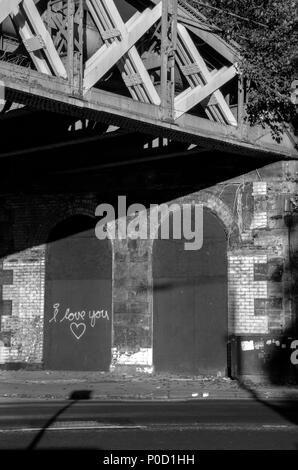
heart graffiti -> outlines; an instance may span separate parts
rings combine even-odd
[[[82,337],[86,330],[86,324],[84,323],[76,323],[74,322],[70,324],[70,329],[73,334],[78,341],[81,337]]]

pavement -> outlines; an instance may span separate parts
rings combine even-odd
[[[249,381],[241,382],[224,377],[202,376],[193,377],[164,374],[152,374],[140,373],[132,375],[128,374],[92,372],[64,371],[46,371],[42,370],[32,371],[25,370],[11,371],[1,370],[0,375],[0,401],[24,399],[40,400],[63,399],[68,399],[74,392],[89,393],[91,398],[99,400],[159,400],[228,399],[251,399],[270,400],[274,399],[289,400],[298,400],[298,386],[276,386],[266,383]]]

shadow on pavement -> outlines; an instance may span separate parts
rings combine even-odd
[[[27,448],[27,450],[34,450],[37,446],[39,442],[40,442],[46,431],[49,428],[57,421],[58,417],[62,415],[65,411],[81,400],[89,400],[91,397],[91,390],[77,390],[72,392],[68,398],[69,402],[59,410],[47,421],[42,429],[38,433],[30,444]]]
[[[261,398],[259,391],[259,384],[244,379],[243,376],[233,377],[237,382],[240,388],[248,392],[255,401],[270,409],[294,425],[298,426],[298,405],[297,392],[296,388],[298,384],[298,366],[291,361],[292,355],[295,350],[291,348],[291,343],[298,338],[297,331],[297,320],[294,320],[286,330],[275,337],[277,337],[276,344],[271,345],[265,351],[262,363],[260,368],[265,380],[266,386],[281,387],[287,386],[294,389],[296,393],[285,392],[282,399],[272,400]],[[240,364],[239,369],[245,370],[245,366]],[[281,346],[286,344],[286,348]],[[298,449],[298,441],[296,447]]]

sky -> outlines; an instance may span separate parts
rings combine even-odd
[[[114,0],[116,5],[117,6],[120,13],[124,20],[125,21],[127,21],[132,15],[135,11],[135,9],[124,0]]]

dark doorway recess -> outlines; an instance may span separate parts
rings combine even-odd
[[[193,251],[185,251],[184,246],[185,240],[170,239],[166,240],[158,239],[154,241],[153,252],[153,273],[154,299],[153,306],[154,310],[153,323],[153,359],[156,372],[167,372],[196,375],[203,374],[227,374],[228,313],[227,290],[227,243],[225,231],[221,222],[212,212],[204,208],[203,215],[203,245],[201,249]],[[172,218],[170,214],[170,228],[172,225]]]
[[[44,345],[44,368],[52,370],[92,370],[105,371],[109,370],[111,359],[112,288],[112,255],[111,244],[109,240],[98,240],[95,235],[95,219],[87,216],[73,216],[57,225],[51,233],[47,246],[45,294]]]

